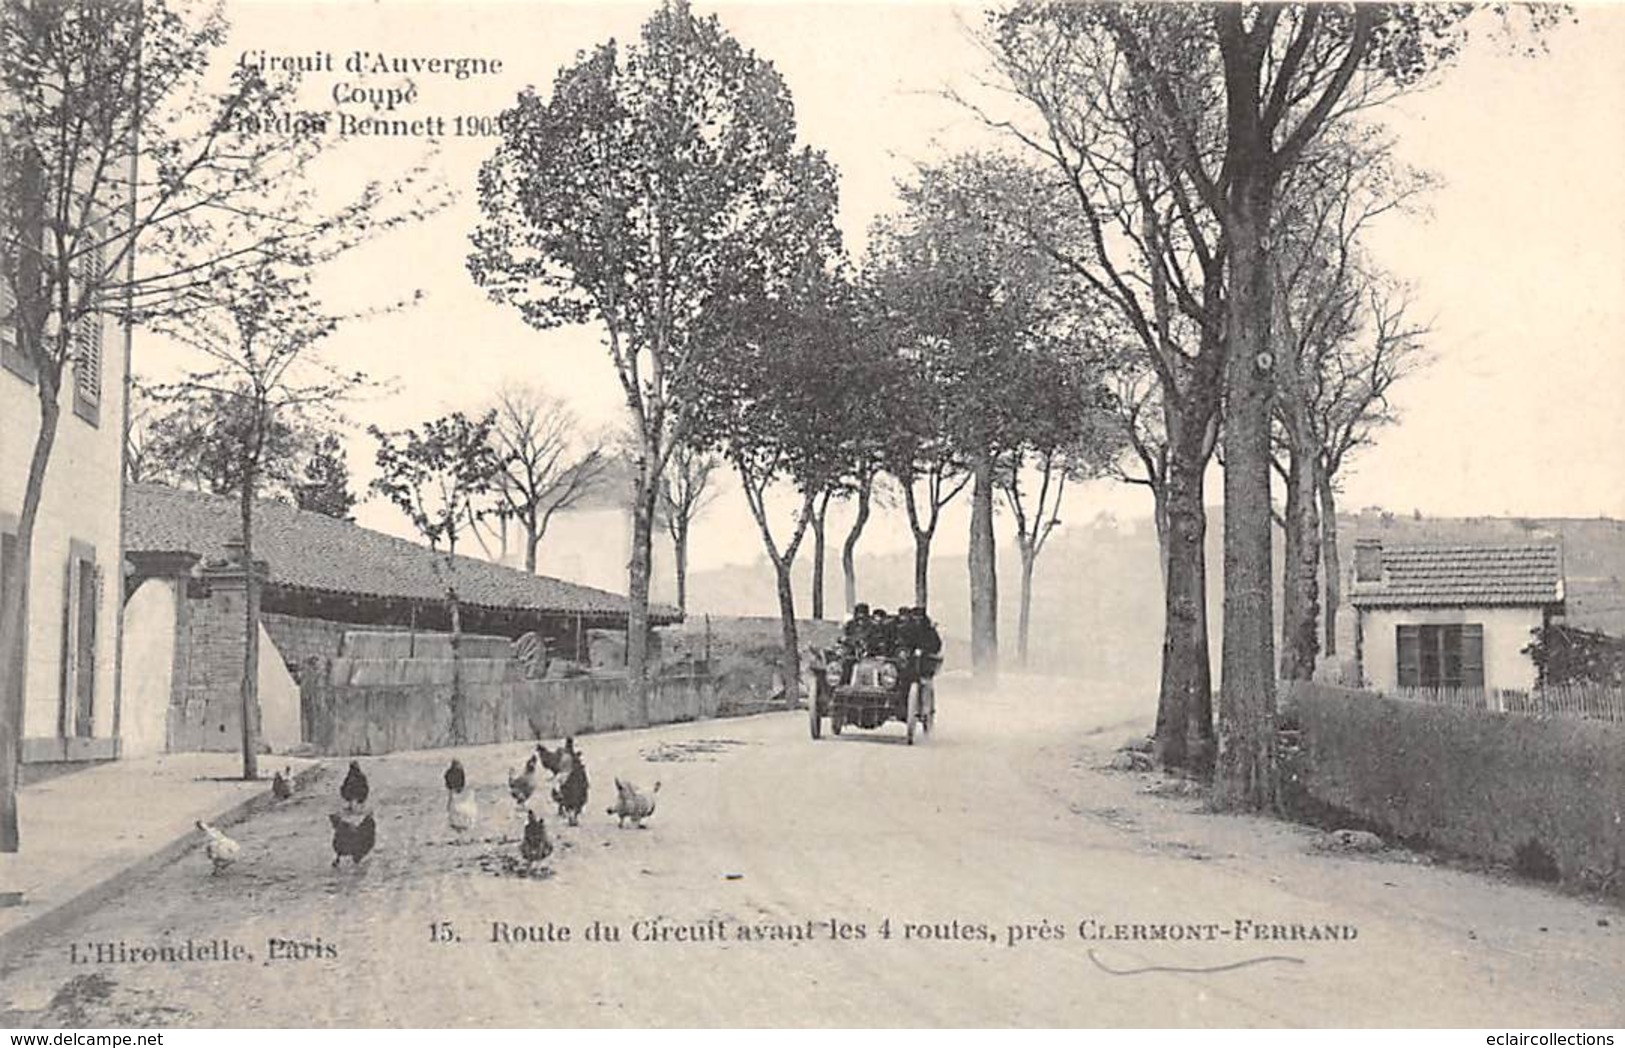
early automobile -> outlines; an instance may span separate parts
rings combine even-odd
[[[812,652],[812,667],[815,678],[814,693],[808,704],[811,738],[820,739],[823,719],[828,718],[831,733],[839,735],[847,725],[871,730],[897,719],[905,724],[907,744],[913,745],[917,726],[928,734],[935,722],[933,677],[942,660],[938,655],[900,650],[890,655],[869,653],[854,658],[837,649]]]

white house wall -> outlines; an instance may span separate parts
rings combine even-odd
[[[1361,629],[1362,673],[1367,686],[1384,691],[1394,690],[1398,685],[1396,628],[1401,625],[1481,624],[1483,628],[1485,683],[1487,689],[1529,690],[1536,684],[1536,669],[1531,659],[1521,652],[1532,642],[1531,630],[1542,626],[1542,613],[1540,608],[1425,608],[1369,609],[1360,611]]]
[[[112,738],[115,734],[116,658],[122,589],[121,511],[125,362],[125,337],[110,320],[104,328],[102,390],[99,424],[93,425],[74,412],[71,366],[63,381],[62,408],[34,535],[29,608],[24,739],[59,736],[61,720],[64,598],[71,542],[92,546],[100,569],[93,716],[93,737]],[[0,366],[0,529],[16,532],[30,460],[40,423],[36,388],[10,370]]]
[[[282,655],[262,623],[259,628],[258,692],[261,714],[261,741],[274,752],[284,752],[301,743],[301,704],[299,687],[290,675]]]
[[[167,746],[167,718],[171,702],[176,638],[177,604],[174,580],[154,578],[143,582],[127,603],[124,610],[125,643],[121,725],[121,753],[129,758],[164,753]]]

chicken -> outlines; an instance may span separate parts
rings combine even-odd
[[[292,784],[291,767],[286,767],[283,771],[277,772],[273,775],[271,789],[273,797],[278,801],[287,800],[292,794]]]
[[[534,792],[537,780],[537,756],[533,753],[527,760],[522,774],[516,775],[510,770],[508,781],[510,793],[517,805],[524,805]]]
[[[589,784],[582,755],[573,749],[573,740],[567,739],[565,748],[566,766],[560,785],[552,789],[552,796],[561,813],[572,827],[578,825],[579,815],[587,803]]]
[[[465,770],[457,758],[453,758],[449,766],[444,773],[443,780],[447,790],[453,793],[459,793],[465,788],[466,782]]]
[[[459,834],[471,830],[478,821],[478,806],[475,792],[471,789],[448,792],[447,815],[450,828]]]
[[[607,813],[618,817],[618,825],[623,827],[629,818],[635,827],[640,829],[644,828],[643,821],[654,813],[656,803],[654,797],[660,790],[661,783],[657,781],[648,795],[644,794],[632,783],[616,778],[617,801],[616,805],[607,809]]]
[[[532,811],[527,810],[527,823],[524,830],[520,848],[521,857],[529,864],[544,860],[552,853],[553,846],[546,833],[544,821]]]
[[[370,790],[368,779],[362,771],[357,761],[352,760],[345,778],[340,786],[340,798],[346,802],[347,810],[354,811],[367,801]]]
[[[559,775],[563,769],[565,757],[565,751],[562,747],[557,750],[549,750],[544,744],[538,743],[536,747],[536,752],[542,766],[553,776]]]
[[[212,826],[200,820],[195,823],[198,829],[207,835],[205,851],[213,866],[213,873],[217,875],[237,861],[242,850],[239,843]]]
[[[332,844],[335,856],[332,866],[337,869],[342,858],[348,855],[354,864],[358,864],[376,845],[376,824],[370,811],[357,823],[348,822],[342,814],[330,814],[329,819],[334,831]]]

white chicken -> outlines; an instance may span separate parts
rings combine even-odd
[[[657,781],[651,791],[647,794],[642,793],[633,783],[616,778],[617,804],[608,809],[606,813],[618,816],[618,826],[623,827],[629,818],[638,829],[643,829],[643,821],[654,813],[656,805],[654,794],[658,794],[661,784]]]
[[[213,873],[217,875],[237,861],[242,850],[239,843],[212,826],[200,820],[196,822],[197,828],[206,834],[208,839],[204,850],[213,865]]]
[[[478,805],[474,789],[470,786],[458,791],[448,791],[447,816],[450,827],[454,832],[461,834],[473,829],[478,819]]]

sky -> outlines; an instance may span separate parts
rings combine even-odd
[[[1341,505],[1440,515],[1625,516],[1625,189],[1625,5],[1581,4],[1577,23],[1550,34],[1548,54],[1528,58],[1477,38],[1439,87],[1400,101],[1385,114],[1403,160],[1433,172],[1441,181],[1425,215],[1387,220],[1372,232],[1371,253],[1414,289],[1415,315],[1429,321],[1432,368],[1403,382],[1395,394],[1402,421],[1349,464]],[[614,425],[621,409],[619,388],[596,328],[534,331],[512,309],[488,301],[465,273],[466,237],[478,219],[472,180],[493,139],[447,136],[433,162],[460,199],[425,223],[359,250],[323,278],[323,287],[338,304],[373,305],[421,288],[425,300],[410,311],[338,332],[323,351],[327,359],[391,380],[392,387],[346,409],[358,429],[348,447],[360,485],[369,478],[373,444],[359,428],[409,426],[454,409],[475,410],[504,383],[534,383],[567,400],[590,426]],[[695,3],[775,65],[792,91],[801,140],[826,151],[840,173],[841,226],[855,254],[872,219],[895,206],[895,185],[919,161],[987,141],[976,120],[944,96],[946,88],[973,90],[986,65],[970,34],[979,9],[931,3]],[[331,59],[335,70],[305,76],[306,104],[360,116],[475,118],[497,114],[528,84],[546,91],[559,67],[608,37],[631,40],[652,6],[646,3],[544,4],[437,0],[407,4],[228,0],[231,62],[244,53]],[[710,511],[690,553],[694,570],[760,558],[760,545],[737,490],[725,492]],[[426,139],[351,137],[326,160],[335,183],[414,162],[424,155]],[[501,72],[461,79],[431,74],[354,76],[342,65],[357,50],[396,57],[500,59]],[[1099,480],[1070,491],[1063,519],[1142,518],[1151,510],[1146,490]],[[372,113],[368,102],[335,102],[358,88],[404,87],[412,79],[417,101],[392,113]],[[901,510],[882,515],[864,539],[866,553],[909,545]],[[173,347],[138,339],[135,370],[164,375],[181,361]],[[357,509],[361,524],[409,535],[401,514],[376,498]],[[945,517],[939,551],[964,549],[963,506]]]

